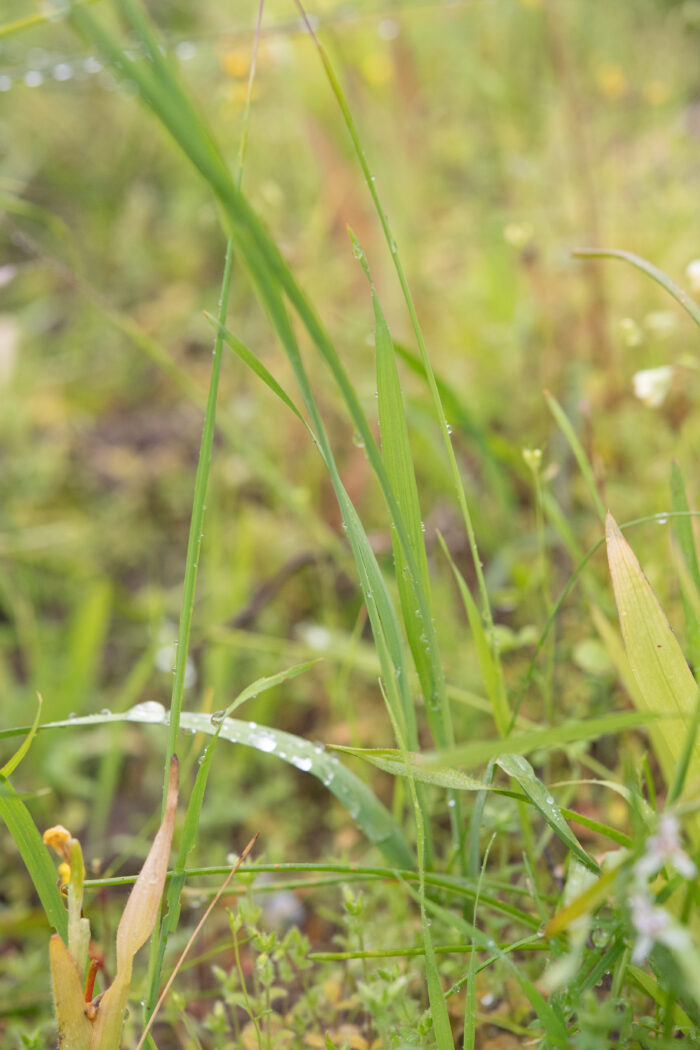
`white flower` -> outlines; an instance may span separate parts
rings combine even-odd
[[[697,873],[697,867],[681,847],[679,823],[674,814],[667,812],[660,816],[657,833],[647,839],[645,852],[635,865],[635,875],[640,882],[646,882],[648,878],[660,871],[666,863],[670,863],[680,875],[688,879],[694,878]]]
[[[632,962],[636,965],[643,963],[655,943],[660,943],[672,950],[683,952],[691,948],[691,940],[686,930],[676,925],[668,912],[663,908],[655,907],[645,893],[637,892],[629,898],[632,922],[638,937],[632,955]]]
[[[692,292],[700,292],[700,259],[696,258],[689,263],[686,268],[686,275],[689,281]]]
[[[674,372],[673,366],[661,366],[654,369],[649,369],[636,372],[633,377],[634,395],[650,407],[658,407],[662,405],[669,390]]]

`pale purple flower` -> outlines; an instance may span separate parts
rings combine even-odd
[[[656,874],[668,863],[683,877],[689,879],[694,878],[697,873],[696,866],[681,846],[679,822],[674,814],[667,812],[660,816],[657,833],[647,839],[645,852],[635,865],[635,875],[640,882],[646,882],[648,878]]]
[[[638,892],[629,897],[629,904],[633,926],[638,936],[632,954],[632,962],[636,965],[642,964],[656,943],[660,943],[672,950],[683,952],[691,947],[690,938],[686,930],[675,924],[671,916],[665,909],[654,906],[649,897],[643,892]]]

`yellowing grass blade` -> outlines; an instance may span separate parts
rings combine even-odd
[[[57,1016],[59,1047],[63,1050],[91,1050],[92,1025],[85,1013],[85,1003],[81,976],[74,960],[60,936],[54,933],[50,942],[50,964],[54,1002]]]
[[[698,687],[662,609],[636,557],[613,518],[608,514],[606,524],[606,539],[609,564],[621,627],[630,666],[638,687],[632,699],[643,709],[678,716],[653,722],[648,728],[667,785],[672,784],[676,765],[681,759],[685,736],[693,715]],[[700,777],[700,744],[696,743],[691,756],[686,783],[690,786]]]

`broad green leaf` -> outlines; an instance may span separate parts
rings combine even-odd
[[[591,871],[598,873],[598,865],[581,846],[568,825],[555,801],[543,783],[537,777],[530,763],[521,755],[507,754],[499,757],[496,762],[507,774],[517,781],[522,789],[541,814],[548,825],[582,864]]]
[[[612,517],[608,515],[606,526],[606,538],[609,564],[622,632],[629,661],[638,689],[633,699],[647,711],[663,712],[668,718],[651,724],[649,730],[667,785],[673,782],[676,766],[681,758],[686,733],[694,712],[698,687],[656,596],[648,582],[635,555]],[[700,777],[700,743],[696,742],[689,764],[687,784]]]

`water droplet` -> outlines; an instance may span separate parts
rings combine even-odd
[[[195,57],[197,50],[196,46],[193,42],[185,40],[178,43],[175,49],[176,57],[181,61],[190,61]]]
[[[73,66],[65,62],[62,62],[53,67],[52,74],[54,79],[59,82],[71,79],[74,74]]]
[[[453,796],[447,800],[447,804],[449,808],[454,808],[456,805],[456,800]]]
[[[217,726],[222,724],[226,716],[226,709],[221,709],[216,711],[210,716],[210,720],[213,725]]]
[[[95,56],[90,56],[84,60],[83,67],[86,73],[93,75],[97,74],[102,71],[103,67],[101,62]]]
[[[166,711],[164,705],[157,701],[146,701],[136,705],[130,709],[129,714],[137,720],[141,721],[162,722],[166,716]]]
[[[107,707],[105,707],[100,710],[100,714],[103,716],[110,716],[111,714],[111,710]]]
[[[353,434],[352,440],[354,445],[359,448],[364,448],[365,444],[364,440],[359,432],[355,431]]]
[[[307,772],[311,770],[313,764],[312,759],[308,756],[301,756],[293,756],[291,760],[293,765],[302,771]]]
[[[24,76],[24,83],[29,87],[37,87],[42,85],[44,81],[44,75],[38,70],[28,70]]]
[[[75,712],[70,712],[68,715],[68,720],[74,720],[77,716]]]
[[[669,520],[668,514],[657,514],[656,519],[658,524],[663,525],[667,524]]]

